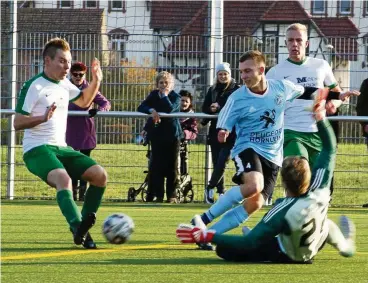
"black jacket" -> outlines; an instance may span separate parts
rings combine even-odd
[[[216,87],[212,86],[209,88],[202,106],[202,112],[208,114],[218,114],[226,103],[229,96],[236,90],[240,87],[233,78],[228,88],[224,91],[224,84],[216,84]],[[217,119],[206,119],[202,121],[203,126],[204,125],[210,122],[209,136],[208,137],[210,143],[217,141],[217,131],[216,129]],[[226,144],[234,144],[236,138],[235,129],[233,129],[227,140]],[[210,109],[211,104],[216,102],[219,104],[220,108],[214,113]]]
[[[147,124],[147,138],[152,141],[154,140],[161,141],[167,141],[180,140],[183,136],[182,129],[180,125],[179,118],[161,118],[161,122],[154,126],[152,119],[148,119]],[[147,97],[139,106],[137,110],[143,113],[150,114],[149,110],[152,108],[158,112],[169,113],[175,113],[180,111],[180,95],[175,92],[176,91],[171,91],[167,97],[161,98],[158,90],[153,90]]]
[[[362,84],[360,90],[361,94],[358,97],[356,109],[358,117],[359,116],[368,116],[368,78],[362,82]],[[364,132],[364,126],[368,124],[368,122],[361,122],[361,123],[363,130],[363,135],[366,137],[368,137],[368,133]]]

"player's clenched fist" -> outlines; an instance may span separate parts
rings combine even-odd
[[[176,231],[176,235],[179,240],[184,244],[189,243],[206,243],[211,242],[215,233],[215,231],[214,230],[210,230],[204,229],[188,224],[180,224],[177,229]]]
[[[225,143],[228,136],[229,136],[229,132],[225,130],[219,130],[218,135],[218,141],[221,143]]]

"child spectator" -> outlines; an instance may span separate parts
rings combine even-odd
[[[197,120],[194,118],[180,118],[180,124],[184,134],[184,140],[194,140],[197,136],[198,132],[197,125]],[[183,112],[190,113],[194,113],[192,104],[193,98],[192,94],[188,91],[186,90],[182,90],[178,93],[181,97],[181,106],[180,111]]]

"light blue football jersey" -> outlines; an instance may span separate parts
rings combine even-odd
[[[304,87],[300,85],[296,85],[289,81],[285,80],[273,80],[267,80],[267,91],[262,95],[251,92],[246,86],[243,86],[232,94],[219,114],[217,128],[224,129],[230,131],[235,126],[237,137],[236,141],[231,153],[232,159],[246,149],[251,148],[260,155],[279,166],[282,166],[283,148],[283,138],[285,101],[291,101],[304,93]]]

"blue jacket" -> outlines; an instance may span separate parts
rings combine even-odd
[[[161,118],[161,122],[155,125],[151,119],[148,120],[147,129],[147,138],[152,141],[168,141],[179,140],[183,137],[183,133],[180,125],[179,118]],[[147,97],[139,106],[137,110],[138,111],[143,113],[150,114],[149,110],[152,108],[158,112],[169,113],[176,113],[180,111],[180,95],[175,92],[176,91],[171,91],[168,96],[161,98],[158,90],[153,90]]]

